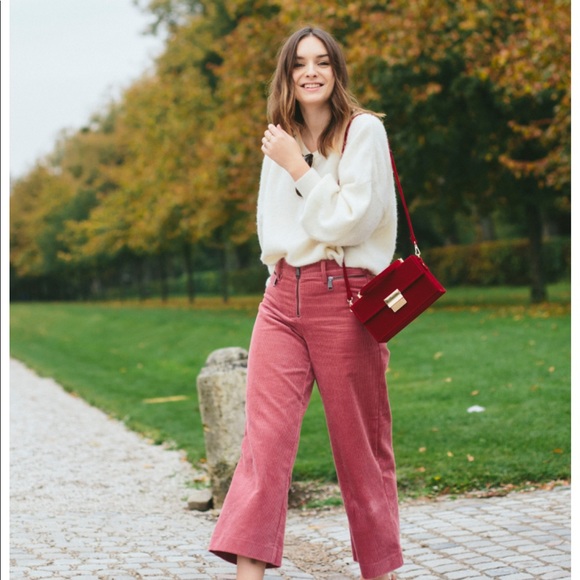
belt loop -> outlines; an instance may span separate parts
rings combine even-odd
[[[321,268],[322,280],[325,284],[327,281],[327,261],[325,260],[321,260],[320,265],[321,263]]]

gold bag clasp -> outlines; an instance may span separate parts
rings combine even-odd
[[[385,304],[394,312],[396,312],[406,305],[407,301],[402,294],[400,290],[396,289],[384,299]]]

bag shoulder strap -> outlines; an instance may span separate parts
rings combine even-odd
[[[403,190],[398,173],[393,153],[389,147],[389,150],[393,172],[394,177],[396,182],[399,195],[406,217],[410,235],[410,240],[414,247],[415,253],[419,258],[421,254],[418,245],[417,240],[415,236],[409,211],[406,202]]]
[[[400,199],[404,210],[409,230],[411,243],[413,244],[416,256],[420,257],[421,253],[414,232],[410,215],[398,173],[393,153],[389,146],[389,151],[392,169]],[[345,260],[343,257],[343,272],[347,293],[347,299],[350,305],[352,304],[353,298],[347,273]],[[350,120],[346,128],[341,155],[343,154],[346,146],[348,135],[352,121],[359,115],[354,115]]]

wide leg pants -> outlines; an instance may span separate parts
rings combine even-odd
[[[266,562],[269,567],[279,567],[282,561],[288,494],[293,466],[298,447],[301,424],[315,380],[321,393],[338,478],[349,523],[353,558],[359,563],[363,577],[372,578],[396,569],[403,564],[400,542],[395,466],[391,434],[391,416],[385,377],[389,353],[384,344],[378,344],[360,324],[348,308],[342,270],[334,261],[325,261],[295,269],[282,260],[271,277],[257,316],[249,352],[247,386],[246,427],[241,456],[210,543],[210,551],[235,564],[238,555]],[[348,268],[349,280],[355,293],[371,278],[363,269]]]

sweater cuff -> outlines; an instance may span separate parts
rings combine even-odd
[[[308,195],[316,186],[320,182],[321,178],[317,172],[314,168],[310,168],[302,177],[295,182],[295,186],[302,196],[302,197],[306,198]]]

